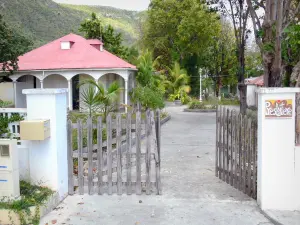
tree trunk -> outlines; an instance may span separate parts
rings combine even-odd
[[[239,82],[238,87],[240,94],[240,112],[243,116],[244,115],[246,114],[247,106],[247,100],[246,102],[247,96],[247,85],[244,84],[244,83],[240,83]]]
[[[300,87],[300,61],[294,66],[293,71],[291,75],[290,82],[290,86],[295,87]]]
[[[244,81],[245,77],[245,42],[243,39],[242,41],[239,48],[239,65],[238,78],[239,84],[238,82],[238,87],[240,94],[240,112],[243,116],[244,115],[246,114],[247,104],[247,86],[246,86]]]
[[[285,74],[282,82],[284,88],[285,87],[290,87],[291,85],[290,86],[291,81],[291,77],[293,70],[294,67],[293,66],[289,64],[288,66],[287,64],[283,70],[284,72],[285,70]]]

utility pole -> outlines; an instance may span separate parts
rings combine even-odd
[[[200,67],[199,71],[200,77],[200,92],[199,95],[200,93],[199,100],[201,103],[202,101],[202,70]]]

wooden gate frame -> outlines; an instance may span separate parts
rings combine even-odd
[[[251,197],[256,199],[257,195],[257,121],[254,121],[246,115],[242,115],[234,110],[230,110],[223,106],[218,106],[216,116],[216,151],[215,172],[215,176]]]
[[[116,185],[118,195],[123,195],[123,187],[126,187],[126,194],[131,195],[134,187],[136,195],[142,194],[142,186],[145,186],[145,191],[147,195],[151,194],[151,186],[156,187],[154,192],[158,195],[162,194],[160,171],[161,130],[160,110],[154,111],[147,110],[146,113],[145,135],[142,134],[142,119],[140,110],[136,112],[136,125],[135,123],[136,133],[135,138],[132,138],[132,113],[128,112],[126,116],[126,136],[125,143],[122,144],[122,118],[120,113],[116,114],[115,124],[112,123],[112,116],[110,113],[106,119],[107,140],[106,141],[107,152],[99,151],[93,154],[93,150],[101,149],[106,146],[102,139],[102,130],[105,126],[102,122],[102,117],[98,117],[96,126],[93,123],[92,118],[88,117],[86,126],[83,125],[82,120],[78,120],[76,124],[72,124],[71,120],[68,121],[68,181],[68,193],[72,196],[75,192],[75,185],[78,184],[78,191],[80,195],[84,194],[84,183],[88,182],[88,194],[91,195],[94,193],[95,183],[98,188],[98,194],[101,195],[105,193],[105,187],[109,195],[113,195],[113,186]],[[72,133],[73,129],[77,129],[77,133],[78,153],[74,152],[72,141],[73,134]],[[145,157],[146,167],[146,180],[142,182],[141,171],[142,157]],[[88,161],[88,173],[87,182],[84,177],[83,170],[83,160],[87,155]],[[131,170],[132,158],[136,158],[136,180],[132,180],[132,170]],[[97,182],[93,181],[95,177],[93,173],[93,158],[97,158],[97,164],[98,168],[97,177]],[[155,160],[155,182],[151,182],[151,159]],[[73,158],[78,158],[78,180],[74,175],[74,167]],[[141,139],[146,137],[146,153],[141,153]],[[113,129],[116,129],[116,148],[113,152],[112,144],[113,140],[112,135]],[[87,129],[87,147],[83,148],[83,129]],[[97,128],[97,144],[93,145],[93,130]],[[126,177],[126,181],[122,181],[122,167],[127,169]],[[115,171],[117,174],[117,181],[113,183],[112,175]],[[113,169],[113,160],[116,153],[117,166]],[[132,153],[132,146],[136,145],[136,153]],[[105,166],[105,154],[107,154],[106,161],[107,170],[103,170]],[[107,175],[107,181],[105,182],[102,177]],[[151,153],[152,146],[155,153]],[[124,155],[125,160],[124,161],[122,155]],[[127,162],[124,165],[123,161]],[[153,141],[153,147],[151,144]]]

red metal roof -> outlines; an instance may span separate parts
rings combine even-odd
[[[259,86],[264,86],[264,76],[263,75],[261,76],[256,78],[249,81],[248,84],[251,84]]]
[[[31,51],[19,57],[19,71],[36,70],[68,69],[95,69],[124,68],[136,69],[135,65],[132,65],[118,57],[105,50],[101,51],[90,45],[93,44],[101,44],[102,42],[98,40],[88,40],[78,35],[70,34],[63,37]],[[64,50],[61,49],[61,43],[66,41],[74,42],[73,43],[70,49]]]
[[[253,77],[245,79],[245,84],[247,85],[251,85],[264,86],[264,77],[263,75],[259,77]]]

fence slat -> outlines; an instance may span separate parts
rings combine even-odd
[[[239,114],[238,112],[235,116],[236,123],[235,132],[235,175],[234,186],[237,190],[239,185],[238,177],[239,171],[238,161],[239,157],[238,159],[239,143],[239,129],[240,125],[239,120]]]
[[[72,121],[68,120],[67,131],[67,138],[68,144],[67,148],[68,156],[68,191],[69,195],[73,195],[74,193],[74,186],[73,173],[74,169],[73,160],[73,153],[72,136]]]
[[[139,195],[141,194],[141,115],[140,111],[137,111],[136,114],[136,194]]]
[[[89,195],[92,195],[93,193],[93,157],[92,159],[93,149],[92,147],[93,143],[93,136],[92,123],[92,119],[90,116],[87,120],[87,138],[88,156],[88,191]]]
[[[223,111],[221,106],[219,106],[219,135],[218,141],[219,157],[218,167],[219,173],[219,179],[223,178],[222,177],[222,165],[221,167],[222,163],[222,143],[223,145],[222,138],[222,128],[223,124],[222,121],[223,123],[222,117],[223,115],[222,111]]]
[[[83,168],[83,154],[82,150],[83,146],[82,141],[83,136],[82,135],[82,121],[80,120],[78,120],[77,141],[78,145],[78,172],[79,190],[79,194],[82,195],[84,194],[84,185]]]
[[[229,144],[230,138],[229,139],[230,133],[230,122],[231,124],[230,117],[230,113],[229,109],[227,109],[226,122],[227,120],[226,125],[226,130],[227,128],[226,137],[226,182],[229,183],[229,177],[230,173],[229,160],[230,142]]]
[[[244,115],[244,132],[243,130],[244,136],[244,140],[243,157],[243,189],[244,187],[243,191],[246,195],[247,192],[247,174],[247,164],[246,166],[247,159],[247,151],[248,137],[247,133],[248,123],[248,119],[246,115]]]
[[[107,177],[108,181],[108,194],[111,195],[112,195],[112,142],[112,120],[111,115],[110,113],[107,117],[106,121],[107,129],[107,167],[108,173]]]
[[[103,158],[102,143],[103,145],[102,136],[102,117],[98,117],[97,122],[97,150],[98,168],[98,194],[101,195],[103,194],[103,172],[102,174],[103,168]]]
[[[122,160],[121,143],[121,115],[119,112],[116,117],[117,123],[116,122],[117,126],[116,133],[117,141],[116,145],[117,149],[117,191],[118,195],[122,195],[122,163],[121,158]]]
[[[234,134],[235,128],[234,130],[235,120],[235,112],[233,109],[231,112],[231,128],[230,145],[230,174],[229,172],[230,176],[230,185],[233,186],[234,169],[233,165],[234,161],[234,154],[233,156],[234,148],[234,136],[235,132]]]
[[[219,125],[219,112],[220,108],[218,104],[216,112],[216,154],[215,158],[216,156],[215,161],[215,176],[218,177],[219,168],[218,164],[219,158],[219,143],[218,139]]]
[[[253,162],[253,198],[256,199],[257,197],[257,124],[256,122],[252,125],[254,126],[253,131]]]
[[[155,128],[156,134],[156,142],[154,142],[154,149],[155,147],[157,148],[153,150],[156,151],[157,151],[157,158],[155,162],[156,162],[156,183],[157,195],[161,195],[162,193],[161,186],[160,169],[160,147],[161,127],[160,114],[160,110],[157,110],[156,113],[156,124]],[[154,120],[154,115],[153,118]]]
[[[243,184],[242,179],[242,150],[243,144],[242,146],[243,141],[243,137],[242,133],[243,129],[242,130],[243,126],[243,118],[241,114],[239,114],[239,119],[240,123],[239,130],[239,189],[241,192],[242,188],[242,182]]]
[[[147,110],[146,115],[146,130],[145,128],[146,136],[146,158],[145,156],[146,164],[146,194],[149,195],[151,190],[150,182],[151,170],[151,138],[152,134],[151,119],[150,117],[151,115],[149,110]]]
[[[225,160],[226,156],[225,158],[226,144],[226,109],[224,106],[223,111],[223,137],[222,141],[223,139],[222,150],[222,158],[223,156],[222,162],[223,160],[222,165],[222,179],[224,182],[226,177],[225,166],[226,162]]]
[[[252,137],[253,139],[252,134],[252,123],[251,119],[248,119],[248,139],[249,137],[248,146],[248,176],[247,178],[248,180],[247,184],[248,188],[248,193],[247,193],[250,197],[251,195],[251,180],[252,174],[251,170],[252,166]]]
[[[132,145],[131,141],[132,137],[131,128],[131,122],[132,116],[131,112],[129,112],[127,113],[126,128],[126,153],[127,171],[127,194],[130,195],[132,194],[132,188],[131,171],[131,151]]]

